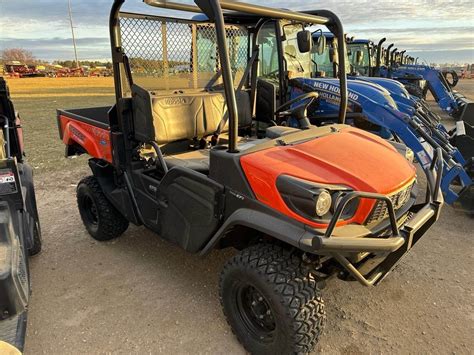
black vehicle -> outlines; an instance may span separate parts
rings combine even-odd
[[[5,80],[0,76],[0,125],[2,129],[0,133],[0,340],[8,343],[21,350],[24,344],[27,318],[27,311],[30,293],[30,281],[28,261],[28,257],[37,254],[41,251],[41,232],[36,202],[32,168],[24,161],[23,137],[19,114],[15,112]]]
[[[312,351],[326,322],[321,290],[325,279],[342,273],[348,279],[354,278],[366,286],[378,284],[438,218],[442,200],[439,187],[440,166],[436,160],[428,177],[429,190],[423,203],[415,204],[417,194],[416,169],[392,145],[373,135],[344,124],[347,102],[344,46],[339,49],[341,101],[339,113],[340,124],[319,127],[311,126],[306,114],[307,108],[318,96],[309,92],[290,100],[286,52],[294,53],[294,57],[310,55],[312,43],[311,33],[304,28],[313,24],[326,26],[344,43],[344,32],[338,17],[328,11],[315,11],[311,14],[275,9],[235,1],[195,0],[196,5],[146,0],[149,5],[196,14],[192,19],[120,12],[123,0],[115,0],[111,11],[110,28],[116,97],[116,104],[112,107],[58,110],[58,128],[68,156],[87,153],[92,174],[77,185],[78,210],[89,235],[98,240],[110,240],[123,234],[130,223],[142,225],[189,252],[204,255],[214,248],[234,247],[242,251],[224,265],[220,281],[220,297],[224,312],[232,329],[247,350],[257,354],[298,353]],[[284,126],[289,117],[298,118],[301,129]]]

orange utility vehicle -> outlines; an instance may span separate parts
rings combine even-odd
[[[290,46],[295,56],[311,51],[312,40],[308,25],[326,25],[344,44],[342,24],[332,12],[321,10],[310,14],[270,8],[233,1],[195,0],[196,5],[146,0],[147,5],[195,13],[191,19],[120,12],[124,0],[115,0],[111,11],[110,27],[116,98],[116,105],[109,107],[58,111],[59,131],[68,155],[88,153],[92,175],[78,183],[77,198],[81,217],[91,236],[98,240],[110,240],[125,232],[129,224],[142,225],[189,252],[205,255],[214,248],[232,247],[242,250],[225,264],[220,281],[220,296],[224,312],[235,334],[248,351],[261,354],[308,352],[315,346],[326,318],[321,292],[325,280],[334,275],[359,281],[366,286],[378,284],[397,264],[438,218],[442,200],[439,187],[442,165],[435,160],[432,171],[427,177],[428,191],[417,204],[418,186],[415,167],[389,143],[374,135],[344,124],[347,101],[344,45],[339,49],[341,100],[340,123],[321,127],[310,126],[305,110],[318,96],[312,92],[290,100],[284,48]],[[289,117],[299,119],[301,130],[284,126]]]

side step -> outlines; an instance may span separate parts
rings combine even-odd
[[[12,345],[22,352],[25,340],[26,329],[27,321],[27,312],[25,311],[17,315],[8,319],[0,321],[0,340]]]

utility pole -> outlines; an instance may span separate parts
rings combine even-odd
[[[73,43],[74,51],[75,58],[76,68],[79,68],[79,64],[77,54],[76,42],[75,37],[73,24],[72,15],[71,4],[71,0],[68,0],[69,19],[70,23],[71,31],[72,35],[72,39]]]

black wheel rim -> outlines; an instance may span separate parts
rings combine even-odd
[[[261,292],[254,287],[248,284],[246,285],[239,285],[237,292],[237,309],[241,319],[249,334],[250,334],[256,339],[261,342],[272,342],[273,340],[276,329],[276,324],[273,312],[268,302]]]
[[[95,201],[89,196],[84,196],[83,199],[83,206],[84,216],[88,224],[92,225],[93,226],[97,226],[99,221],[98,209],[97,208]]]

